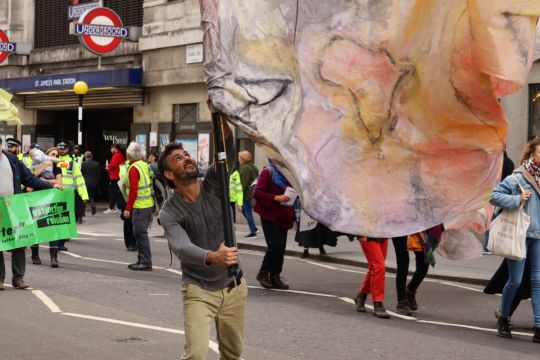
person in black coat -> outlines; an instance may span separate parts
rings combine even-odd
[[[1,170],[0,181],[6,183],[10,180],[8,174],[11,170],[12,176],[13,189],[2,188],[1,197],[18,194],[21,193],[21,184],[37,190],[44,189],[57,188],[62,189],[62,186],[57,184],[53,185],[34,176],[30,171],[15,155],[3,150],[3,145],[0,137],[0,162],[4,162],[0,166]],[[12,262],[12,284],[15,288],[24,289],[30,287],[23,279],[25,271],[25,247],[11,250]],[[3,252],[0,252],[0,290],[4,289],[3,283],[5,279],[5,268]],[[10,162],[8,167],[5,161]]]
[[[81,169],[82,174],[84,178],[88,193],[89,197],[89,200],[93,216],[96,212],[95,196],[96,198],[98,190],[100,182],[101,172],[99,163],[93,159],[93,155],[90,151],[86,151],[84,155],[86,161],[82,162]]]

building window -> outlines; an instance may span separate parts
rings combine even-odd
[[[529,118],[529,138],[540,135],[540,84],[533,84],[529,86],[530,101],[529,110],[530,115]]]
[[[78,36],[69,35],[68,7],[74,3],[73,0],[35,0],[35,42],[34,46],[36,49],[60,46],[74,45],[79,43]],[[124,26],[143,26],[143,0],[104,0],[103,5],[116,11],[122,19]],[[80,0],[78,3],[91,2]]]
[[[173,107],[173,121],[175,126],[176,134],[188,131],[195,131],[198,118],[198,104],[174,104]]]

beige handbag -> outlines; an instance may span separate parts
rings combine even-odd
[[[492,254],[497,255],[514,260],[520,260],[526,258],[526,236],[530,223],[530,216],[523,211],[524,201],[516,210],[504,210],[492,223],[490,230],[488,244],[488,249]],[[516,176],[512,174],[523,194],[524,190]]]

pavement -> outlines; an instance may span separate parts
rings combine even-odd
[[[481,285],[485,285],[497,269],[502,261],[501,257],[490,255],[485,255],[476,259],[465,261],[458,261],[446,259],[437,254],[435,267],[431,267],[428,274],[429,278]],[[347,237],[343,236],[338,239],[337,247],[324,246],[327,253],[324,257],[319,255],[318,249],[310,249],[309,260],[367,268],[367,261],[362,250],[357,241],[349,241]],[[244,238],[250,231],[242,215],[237,213],[237,224],[235,224],[237,244],[240,249],[245,249],[261,251],[266,251],[266,244],[260,225],[257,226],[260,230],[256,238]],[[295,230],[290,230],[288,234],[287,250],[285,254],[300,257],[304,249],[294,241]],[[393,247],[390,242],[386,261],[388,273],[395,273],[397,265]],[[106,228],[122,232],[121,222],[117,221],[117,215],[110,215],[104,218]],[[154,224],[150,231],[150,236],[165,238],[163,230],[154,219]],[[414,257],[411,253],[409,270],[414,270]],[[257,219],[259,216],[254,214]]]

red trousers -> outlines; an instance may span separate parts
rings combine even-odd
[[[385,282],[385,261],[387,254],[388,240],[386,239],[382,241],[374,241],[360,242],[360,243],[368,262],[368,271],[363,283],[359,289],[360,293],[367,295],[371,293],[373,302],[383,302],[384,298]]]

